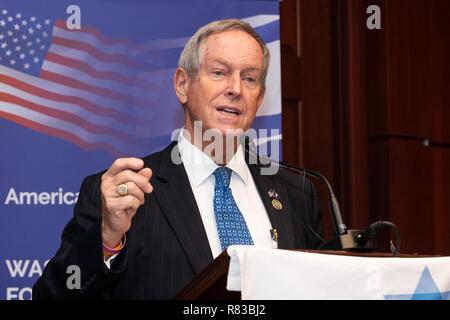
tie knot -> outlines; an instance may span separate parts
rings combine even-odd
[[[228,187],[230,182],[230,178],[232,170],[230,168],[223,166],[225,167],[220,167],[215,170],[213,174],[215,175],[216,183],[215,181],[215,186],[216,188],[221,187]]]

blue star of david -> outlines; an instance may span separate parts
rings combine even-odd
[[[422,273],[414,293],[410,294],[384,295],[385,300],[450,300],[450,291],[440,292],[429,271],[428,267],[425,267]]]

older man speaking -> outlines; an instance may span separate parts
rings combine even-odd
[[[248,24],[238,20],[231,19],[211,23],[199,29],[186,45],[181,55],[174,77],[175,92],[185,112],[185,125],[177,139],[164,150],[141,159],[127,158],[117,159],[108,170],[86,178],[82,184],[73,217],[63,231],[61,245],[54,258],[49,261],[42,275],[33,288],[33,299],[98,298],[127,299],[167,299],[172,297],[211,261],[231,244],[244,244],[270,247],[306,249],[318,247],[322,232],[321,213],[314,187],[310,181],[281,169],[273,175],[262,175],[256,165],[246,163],[242,148],[236,140],[236,132],[243,132],[250,128],[264,97],[270,54],[263,40]],[[212,136],[222,142],[218,148],[208,148]],[[70,270],[79,270],[80,278],[78,282],[71,278]],[[174,154],[182,160],[174,161]]]

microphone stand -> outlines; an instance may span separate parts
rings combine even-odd
[[[372,224],[364,230],[349,230],[343,221],[337,200],[330,184],[326,178],[320,173],[304,168],[300,168],[284,162],[264,156],[259,155],[256,150],[256,147],[250,137],[243,134],[240,138],[240,142],[249,158],[248,159],[249,163],[252,163],[262,167],[270,167],[274,163],[278,164],[279,166],[317,178],[324,184],[328,192],[329,198],[329,206],[336,235],[336,238],[326,243],[319,248],[322,250],[340,250],[364,252],[376,252],[375,247],[372,239],[382,226],[388,226],[394,228],[397,238],[395,247],[391,244],[391,250],[395,257],[399,250],[401,237],[398,229],[393,223],[385,221],[378,221]]]

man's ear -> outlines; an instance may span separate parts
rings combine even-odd
[[[178,67],[175,72],[174,77],[174,86],[176,94],[181,104],[184,105],[187,101],[187,96],[190,83],[190,79],[188,74],[186,70],[180,67]]]

